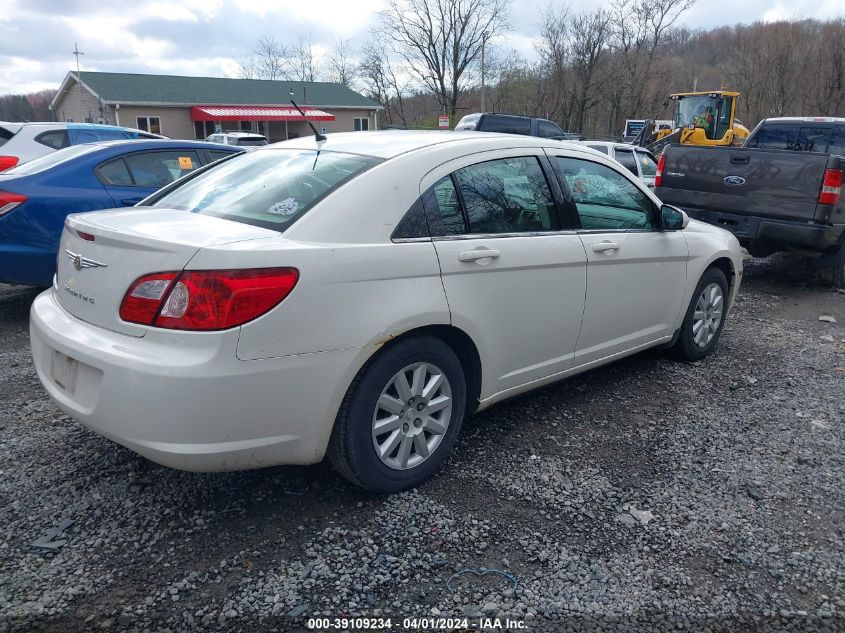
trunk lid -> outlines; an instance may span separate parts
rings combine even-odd
[[[82,320],[111,330],[138,337],[143,336],[149,327],[123,321],[119,316],[120,303],[132,282],[145,274],[182,270],[200,248],[230,243],[276,237],[279,233],[267,229],[179,210],[140,207],[70,215],[67,219],[60,243],[57,262],[56,291],[59,303],[69,312]],[[88,234],[89,239],[80,238],[80,232]]]

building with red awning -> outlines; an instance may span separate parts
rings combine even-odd
[[[321,132],[362,131],[378,129],[378,114],[382,108],[374,101],[340,84],[329,82],[302,82],[94,72],[68,72],[51,105],[54,120],[105,123],[132,127],[178,139],[204,139],[217,131],[247,131],[262,134],[273,142],[310,134],[309,121]],[[289,103],[292,97],[304,112],[304,117]]]

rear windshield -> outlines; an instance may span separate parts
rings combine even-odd
[[[14,132],[12,132],[4,127],[0,126],[0,146],[4,145],[6,142],[14,136]]]
[[[328,194],[381,161],[377,158],[329,151],[299,150],[272,149],[245,154],[206,171],[178,186],[154,202],[153,206],[179,209],[272,229],[281,232]]]
[[[248,138],[237,138],[237,146],[263,146],[268,144],[267,140],[263,138],[257,137]]]
[[[481,122],[481,131],[488,132],[497,132],[530,135],[531,131],[531,120],[527,118],[510,116],[485,115]]]
[[[100,145],[86,144],[68,147],[59,150],[17,166],[3,172],[4,175],[13,175],[22,176],[29,175],[41,172],[60,164],[86,154],[102,149]]]

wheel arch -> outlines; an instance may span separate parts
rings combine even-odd
[[[448,345],[457,356],[460,362],[466,378],[467,400],[466,410],[468,414],[476,411],[479,404],[482,376],[482,370],[480,354],[474,341],[465,331],[453,325],[447,324],[432,324],[414,328],[401,333],[387,341],[368,359],[364,366],[368,365],[381,351],[396,341],[419,335],[429,335],[438,338]]]

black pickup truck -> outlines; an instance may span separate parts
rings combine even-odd
[[[760,123],[742,147],[707,147],[683,145],[669,145],[660,158],[654,191],[663,202],[685,209],[689,216],[732,231],[753,257],[764,257],[778,251],[789,250],[813,256],[816,264],[828,281],[841,288],[845,287],[845,204],[841,195],[845,170],[845,118],[769,118]]]

